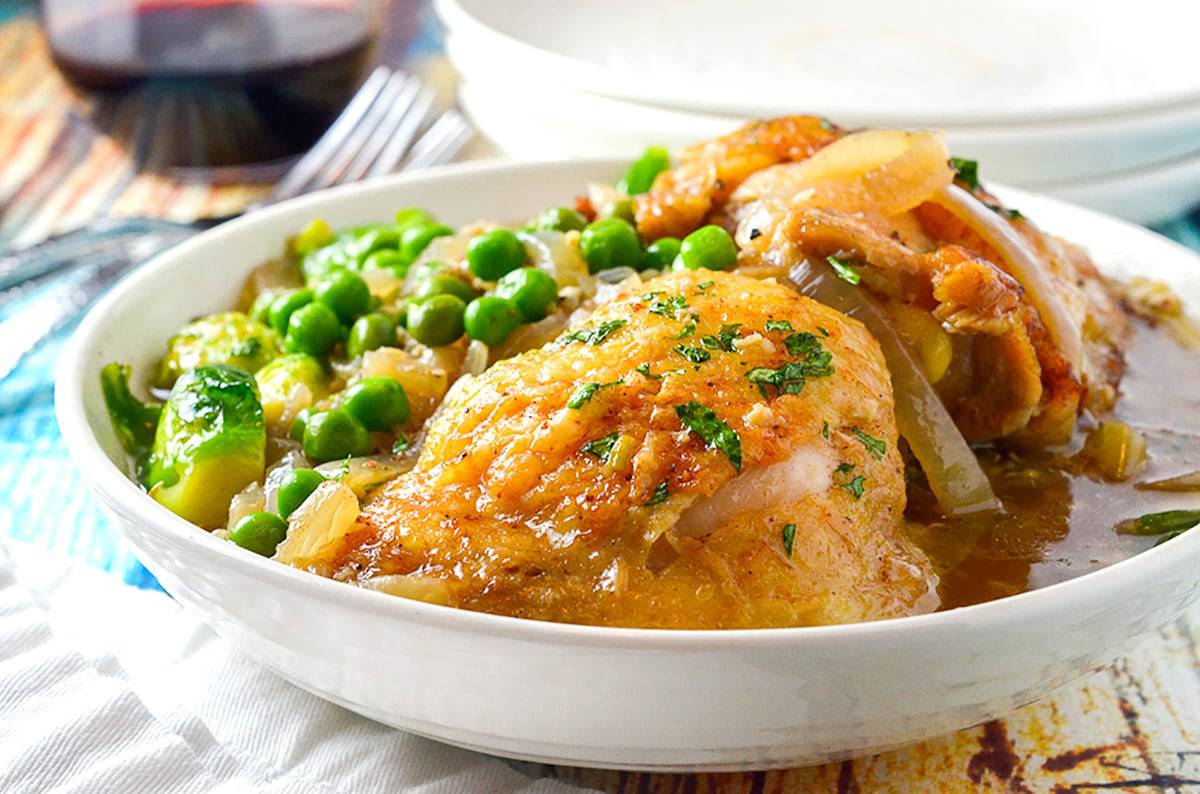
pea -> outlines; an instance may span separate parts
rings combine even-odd
[[[418,225],[432,225],[436,224],[435,218],[426,211],[418,208],[404,208],[396,212],[395,217],[396,224],[401,230]]]
[[[597,213],[598,218],[602,219],[607,218],[619,218],[633,224],[635,220],[635,215],[633,202],[627,198],[613,200],[605,203],[601,206]]]
[[[228,538],[238,546],[260,555],[269,557],[274,554],[277,546],[286,538],[288,525],[278,514],[265,512],[256,512],[245,516],[229,531]]]
[[[274,301],[279,297],[279,293],[272,291],[264,291],[257,296],[251,308],[249,315],[252,319],[270,325],[270,308]]]
[[[328,411],[315,412],[311,416],[304,431],[303,442],[304,453],[309,459],[319,462],[341,459],[351,456],[365,456],[372,451],[373,445],[367,430],[359,421],[342,409],[333,409]]]
[[[465,308],[464,323],[466,331],[471,337],[491,346],[500,344],[514,331],[521,321],[521,314],[518,308],[511,300],[493,295],[486,295],[474,300]]]
[[[290,317],[296,310],[312,302],[314,298],[313,290],[306,288],[302,288],[279,296],[272,302],[268,312],[269,323],[280,336],[286,334]]]
[[[591,223],[583,232],[580,239],[580,251],[592,274],[617,267],[624,266],[636,267],[640,263],[642,256],[641,244],[636,231],[627,221],[617,218],[608,218]]]
[[[641,265],[642,270],[648,269],[665,270],[669,268],[680,252],[681,244],[677,238],[669,237],[664,237],[647,246]]]
[[[336,270],[319,279],[314,288],[315,300],[330,308],[337,316],[338,320],[344,324],[349,324],[357,317],[367,312],[371,297],[369,289],[365,281],[358,274],[345,270]]]
[[[289,352],[303,352],[318,358],[325,355],[341,338],[342,328],[335,313],[323,303],[311,303],[294,311],[288,321],[284,348]]]
[[[340,399],[340,407],[357,420],[369,431],[387,431],[404,424],[409,416],[409,404],[403,388],[397,381],[386,377],[367,377],[348,389]]]
[[[292,240],[292,249],[296,255],[303,256],[334,241],[334,235],[328,223],[320,218],[310,221]]]
[[[549,308],[557,301],[558,289],[555,280],[544,271],[533,267],[522,267],[507,274],[497,282],[495,293],[498,297],[510,299],[516,306],[525,322],[532,322],[542,319],[547,315]]]
[[[427,279],[421,281],[416,291],[411,297],[418,302],[435,295],[444,294],[453,295],[460,298],[465,304],[476,298],[476,293],[466,282],[459,278],[448,274],[433,274]]]
[[[298,412],[289,430],[289,436],[293,441],[302,442],[305,429],[309,419],[313,412],[311,408],[305,408]]]
[[[432,240],[438,237],[453,235],[454,231],[446,225],[428,223],[411,226],[405,229],[401,235],[400,252],[411,260],[415,260],[420,253],[427,247]]]
[[[731,236],[721,227],[714,225],[707,225],[692,232],[682,241],[679,255],[685,268],[692,270],[704,268],[711,270],[723,270],[732,267],[736,261],[738,250]]]
[[[670,156],[666,149],[659,147],[648,147],[641,156],[630,165],[625,175],[617,184],[617,189],[629,195],[644,194],[650,190],[657,175],[670,167]]]
[[[350,330],[346,345],[346,354],[352,358],[360,356],[364,353],[384,346],[393,345],[396,340],[396,330],[395,323],[388,316],[381,313],[371,313],[358,318]]]
[[[536,230],[565,232],[575,230],[582,230],[587,225],[587,221],[580,213],[568,208],[558,207],[546,209],[533,219],[531,226]]]
[[[449,344],[461,337],[464,331],[464,314],[466,306],[458,296],[440,293],[423,301],[409,305],[407,317],[408,332],[416,341],[431,347],[435,347]]]
[[[312,469],[302,468],[294,469],[283,478],[279,485],[277,493],[277,504],[278,514],[286,520],[316,489],[326,479],[322,474]]]
[[[470,271],[479,278],[488,281],[495,281],[525,263],[526,254],[524,246],[510,229],[498,228],[475,237],[467,245],[467,260]]]
[[[363,269],[384,269],[392,271],[398,278],[404,278],[407,274],[412,261],[397,250],[389,249],[380,249],[367,255],[363,262]]]

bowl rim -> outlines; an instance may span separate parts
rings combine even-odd
[[[1140,583],[1178,565],[1183,557],[1200,557],[1200,532],[1187,534],[1099,569],[1048,586],[978,604],[919,615],[838,625],[740,629],[664,629],[619,627],[550,622],[431,604],[352,586],[264,558],[219,539],[178,516],[154,500],[106,456],[87,420],[83,397],[85,377],[94,376],[90,354],[94,342],[117,315],[116,308],[146,290],[170,270],[212,248],[219,247],[227,237],[284,215],[305,212],[365,193],[380,192],[447,179],[467,180],[483,175],[510,175],[539,170],[621,168],[627,161],[615,158],[535,161],[479,161],[432,168],[415,174],[399,174],[320,191],[255,211],[204,232],[152,258],[119,281],[86,315],[61,352],[55,376],[55,415],[71,459],[102,502],[124,505],[137,521],[177,542],[200,545],[204,554],[217,556],[225,566],[274,586],[303,590],[305,595],[353,609],[442,629],[540,643],[611,647],[615,642],[635,651],[703,651],[748,649],[768,643],[857,642],[884,637],[914,640],[919,632],[982,630],[1044,617],[1047,613],[1119,593],[1135,591]],[[1081,212],[1098,222],[1117,224],[1171,246],[1200,263],[1200,254],[1137,225],[1040,195],[1037,200]],[[994,185],[1016,197],[1030,193]]]

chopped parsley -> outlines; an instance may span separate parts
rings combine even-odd
[[[818,326],[817,329],[821,334],[823,336],[828,338],[830,334],[829,331],[822,327]]]
[[[562,343],[579,342],[595,346],[600,344],[615,331],[627,324],[626,319],[615,319],[603,322],[594,327],[583,328],[565,335],[561,339]]]
[[[711,409],[699,402],[692,400],[685,404],[675,406],[675,412],[685,426],[710,448],[715,449],[723,453],[736,470],[740,472],[742,461],[742,452],[740,438],[736,432]]]
[[[851,463],[847,462],[843,462],[834,470],[838,473],[848,473],[854,469],[855,465]]]
[[[795,523],[789,523],[784,525],[781,531],[783,547],[788,557],[792,556],[796,531],[797,528]]]
[[[980,184],[978,174],[978,162],[974,160],[953,157],[949,159],[949,164],[955,172],[955,179],[967,187],[973,190],[979,188]]]
[[[847,483],[844,483],[840,486],[854,496],[855,499],[861,499],[865,491],[865,477],[859,474]]]
[[[652,301],[656,296],[661,295],[666,293],[662,290],[656,290],[645,293],[640,296],[640,299],[647,302]]]
[[[828,421],[823,422],[822,433],[823,438],[827,440],[830,438],[830,426]]]
[[[686,300],[683,296],[677,295],[662,299],[656,300],[649,308],[650,312],[672,319],[676,319],[678,312],[688,307]]]
[[[1024,219],[1023,215],[1019,210],[1010,208],[1005,208],[998,204],[986,203],[984,205],[994,212],[1004,216],[1010,220]]]
[[[601,459],[607,459],[613,447],[619,436],[619,433],[614,432],[588,442],[582,447],[582,451],[595,456]]]
[[[674,348],[675,352],[693,363],[699,364],[709,360],[711,357],[710,353],[702,347],[691,347],[683,345],[679,345]]]
[[[876,460],[880,460],[886,452],[887,447],[885,442],[879,439],[875,438],[855,426],[851,431]]]
[[[773,387],[781,394],[799,394],[803,389],[808,378],[813,377],[827,377],[833,373],[832,354],[821,349],[819,342],[813,334],[801,333],[788,337],[785,344],[793,355],[805,355],[805,361],[790,362],[776,369],[761,367],[752,369],[746,373],[747,379],[758,387],[760,392],[764,397],[768,396],[767,387]]]
[[[832,267],[838,277],[849,284],[857,286],[861,281],[861,276],[855,268],[842,262],[834,256],[828,256],[826,259],[827,263]]]
[[[697,289],[701,291],[705,291],[715,285],[715,281],[710,280],[701,283],[697,285]]]
[[[635,371],[649,379],[656,380],[662,379],[663,375],[656,375],[651,373],[649,363],[643,363],[635,367]]]
[[[567,406],[572,409],[579,409],[585,404],[599,391],[606,388],[621,384],[623,381],[619,379],[615,381],[607,383],[588,383],[581,386],[572,394],[567,403]]]
[[[788,320],[768,320],[765,325],[765,330],[768,332],[778,331],[791,332],[795,330]]]
[[[784,344],[790,355],[797,357],[803,356],[808,357],[822,352],[822,345],[815,335],[809,332],[798,332],[791,334],[784,339]]]
[[[701,342],[704,347],[715,350],[720,350],[726,352],[734,352],[734,347],[733,342],[737,337],[738,331],[741,327],[741,324],[735,323],[724,324],[717,335],[706,335],[701,338]]]
[[[682,339],[693,335],[696,328],[696,320],[689,320],[681,330],[673,339]]]
[[[666,480],[658,484],[654,490],[650,498],[642,505],[647,507],[654,506],[663,502],[669,497],[668,484]]]
[[[392,447],[392,453],[398,455],[399,455],[407,451],[410,447],[410,442],[402,433],[398,433],[394,441]]]

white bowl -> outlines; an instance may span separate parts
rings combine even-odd
[[[1140,169],[1086,179],[1055,182],[1030,187],[1046,194],[1147,225],[1165,222],[1200,206],[1200,152]]]
[[[451,609],[358,589],[271,562],[204,533],[151,500],[125,475],[127,465],[105,411],[96,373],[107,361],[124,361],[147,374],[167,339],[186,318],[230,306],[245,274],[259,262],[278,253],[286,237],[316,215],[337,226],[387,219],[397,206],[423,205],[451,224],[487,217],[518,218],[549,205],[567,203],[588,182],[618,176],[621,163],[592,161],[527,164],[473,164],[331,190],[275,206],[213,229],[155,258],[121,283],[88,314],[62,356],[56,387],[57,416],[72,458],[141,559],[173,596],[256,660],[303,688],[381,722],[469,748],[524,759],[589,766],[652,769],[753,769],[814,763],[874,752],[980,723],[1021,706],[1113,660],[1140,636],[1171,621],[1200,597],[1200,533],[1192,533],[1106,569],[1054,586],[978,606],[892,621],[829,627],[719,632],[618,629],[545,623]],[[1004,195],[1045,226],[1089,245],[1109,273],[1140,272],[1169,280],[1194,306],[1200,299],[1200,261],[1189,251],[1136,227],[1050,200],[1008,191]]]
[[[827,116],[870,125],[1020,123],[1135,112],[1200,101],[1200,53],[1193,41],[1200,11],[1195,4],[1173,0],[1094,0],[1083,14],[1075,4],[1025,0],[925,0],[917,5],[880,0],[843,0],[835,4],[786,0],[659,0],[654,3],[613,3],[608,0],[507,0],[436,0],[435,7],[450,32],[468,43],[488,63],[530,76],[523,84],[570,89],[663,106],[742,116],[772,115],[780,108],[810,108]]]

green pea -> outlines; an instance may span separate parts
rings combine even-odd
[[[465,303],[457,296],[440,293],[423,301],[409,305],[407,316],[407,326],[409,334],[419,343],[432,347],[447,345],[461,337],[464,331],[464,323]]]
[[[437,273],[420,282],[416,291],[411,297],[418,302],[435,295],[444,294],[453,295],[460,298],[465,304],[476,298],[476,292],[463,280],[453,275]]]
[[[402,425],[406,422],[409,416],[409,404],[403,388],[397,381],[386,377],[367,377],[345,391],[340,401],[340,407],[356,419],[369,431],[387,431]]]
[[[403,255],[400,251],[391,249],[380,249],[367,255],[363,261],[363,269],[388,269],[400,278],[404,278],[407,274],[411,264],[411,260]]]
[[[274,330],[282,336],[286,334],[290,317],[298,309],[310,303],[315,299],[312,289],[302,288],[279,296],[272,302],[268,312],[269,323]]]
[[[669,237],[663,237],[647,246],[641,265],[641,269],[667,270],[680,252],[681,243],[677,238]]]
[[[353,456],[363,456],[371,453],[373,446],[369,433],[358,420],[340,408],[313,413],[309,419],[303,435],[303,452],[309,459],[319,462],[325,462]]]
[[[294,469],[284,476],[278,487],[277,496],[277,507],[278,513],[282,518],[286,519],[325,481],[325,477],[320,473],[312,469],[301,468]]]
[[[565,232],[575,230],[582,230],[587,224],[587,220],[578,212],[568,208],[558,207],[546,209],[533,219],[531,225],[534,230]]]
[[[703,268],[711,270],[722,270],[730,268],[735,264],[738,252],[737,246],[727,231],[717,225],[707,225],[696,230],[685,237],[681,244],[679,256],[685,269],[696,270]]]
[[[310,303],[295,311],[288,320],[287,330],[284,347],[287,351],[305,353],[318,358],[323,357],[342,337],[342,328],[335,313],[323,303]]]
[[[274,554],[277,547],[287,536],[288,524],[278,514],[265,512],[258,512],[245,515],[228,533],[228,538],[237,545],[257,554],[268,557]]]
[[[262,291],[256,298],[248,315],[253,319],[264,324],[270,325],[270,309],[275,300],[279,297],[279,293],[272,291]]]
[[[600,208],[597,213],[598,219],[611,218],[619,218],[633,224],[635,220],[635,214],[633,202],[627,198],[623,198],[606,202]]]
[[[314,288],[315,300],[330,308],[337,316],[338,320],[344,324],[349,324],[357,317],[367,312],[371,297],[369,289],[365,281],[358,274],[345,270],[336,270],[319,279]]]
[[[640,240],[634,227],[626,221],[618,218],[608,218],[591,223],[582,233],[579,246],[581,254],[587,263],[591,274],[622,266],[635,267],[640,264],[642,257],[642,249]]]
[[[303,256],[329,244],[334,240],[334,235],[328,223],[322,219],[317,218],[309,222],[292,240],[292,250],[299,256]]]
[[[415,260],[431,241],[437,237],[453,235],[454,230],[447,226],[439,224],[426,223],[411,226],[405,229],[401,235],[400,242],[400,251],[411,260]]]
[[[493,295],[486,295],[472,301],[465,309],[464,324],[467,334],[489,346],[498,345],[508,337],[521,322],[521,312],[511,300]]]
[[[395,344],[396,338],[396,325],[387,315],[380,313],[371,313],[358,318],[350,330],[346,343],[346,354],[352,358],[360,356],[364,353],[381,347]]]
[[[397,211],[394,216],[396,225],[402,229],[416,225],[429,224],[436,224],[437,222],[433,216],[425,210],[418,208],[404,208]]]
[[[312,408],[304,408],[298,412],[289,430],[289,436],[293,441],[302,442],[304,432],[307,426],[307,423],[313,412]]]
[[[470,271],[479,278],[486,281],[494,281],[524,264],[526,257],[525,247],[510,229],[498,228],[474,237],[467,245],[467,260]]]
[[[508,273],[498,281],[495,292],[497,296],[511,300],[516,306],[525,322],[531,322],[543,319],[557,300],[558,290],[555,280],[545,271],[532,267],[523,267]]]
[[[649,192],[657,175],[670,167],[670,156],[666,149],[659,147],[648,147],[641,156],[630,165],[626,173],[616,186],[618,190],[629,195],[634,195]]]

